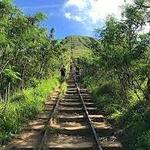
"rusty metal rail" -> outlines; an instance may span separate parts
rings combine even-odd
[[[51,119],[53,118],[55,112],[58,107],[60,100],[60,93],[59,91],[58,96],[56,102],[53,107],[52,110],[52,111],[49,116],[49,118],[46,124],[44,129],[42,138],[41,139],[40,144],[36,147],[40,150],[46,149],[46,144],[45,146],[47,136],[49,129],[48,127]]]
[[[96,131],[92,123],[90,118],[89,117],[88,111],[86,107],[85,103],[81,94],[79,86],[75,79],[74,78],[74,82],[77,89],[78,94],[80,98],[81,102],[83,106],[83,110],[85,114],[85,116],[87,120],[87,122],[89,126],[95,142],[97,149],[98,150],[103,150],[102,147],[98,141],[98,139]],[[54,116],[55,112],[59,106],[60,98],[60,92],[59,95],[55,104],[53,107],[51,115],[50,114],[49,119],[47,125],[45,127],[45,131],[44,131],[40,146],[38,148],[41,150],[46,148],[45,142],[46,144],[46,139],[48,131],[49,128],[48,128],[50,121]]]
[[[93,135],[93,137],[95,141],[96,147],[97,145],[97,150],[103,150],[102,147],[98,141],[98,139],[96,131],[92,123],[90,118],[89,117],[88,111],[85,104],[84,100],[81,94],[79,86],[74,77],[75,84],[77,89],[77,91],[80,97],[83,107],[85,114],[85,116],[88,122],[90,128]]]

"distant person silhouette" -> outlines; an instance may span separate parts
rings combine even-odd
[[[61,76],[61,80],[64,81],[66,76],[66,69],[64,65],[63,65],[60,70]]]
[[[74,62],[72,60],[70,67],[70,72],[71,78],[74,78],[75,73],[74,68]]]
[[[76,81],[79,82],[80,82],[80,74],[81,76],[80,67],[78,66],[76,66],[75,71],[76,77]]]

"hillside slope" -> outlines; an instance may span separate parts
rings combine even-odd
[[[73,52],[73,56],[74,58],[81,57],[86,57],[92,54],[90,53],[92,52],[90,48],[91,43],[97,41],[94,38],[85,36],[68,36],[60,42],[62,45],[62,47]]]

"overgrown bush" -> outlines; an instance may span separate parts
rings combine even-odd
[[[29,88],[24,90],[17,93],[12,97],[10,97],[10,101],[5,106],[5,103],[0,103],[0,144],[4,144],[12,138],[20,129],[23,123],[29,119],[33,118],[38,112],[42,110],[44,102],[46,101],[47,97],[55,88],[59,86],[59,79],[56,75],[52,78],[47,80],[42,80],[40,84],[39,84],[34,88]]]

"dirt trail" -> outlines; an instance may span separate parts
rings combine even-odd
[[[12,150],[31,149],[29,150],[38,149],[61,150],[97,150],[98,148],[95,141],[92,131],[90,129],[89,123],[87,120],[82,102],[75,83],[71,78],[68,82],[68,89],[66,93],[63,98],[59,99],[59,92],[57,91],[52,95],[50,100],[46,102],[44,111],[37,115],[36,119],[31,121],[27,126],[16,138],[12,140],[7,149]],[[105,117],[101,113],[101,111],[97,109],[90,95],[86,89],[80,88],[81,95],[84,101],[84,103],[88,112],[88,117],[89,117],[93,127],[96,132],[96,136],[98,137],[98,143],[102,148],[102,150],[123,150],[121,143],[117,139],[114,135],[114,131],[110,124],[106,121]]]

